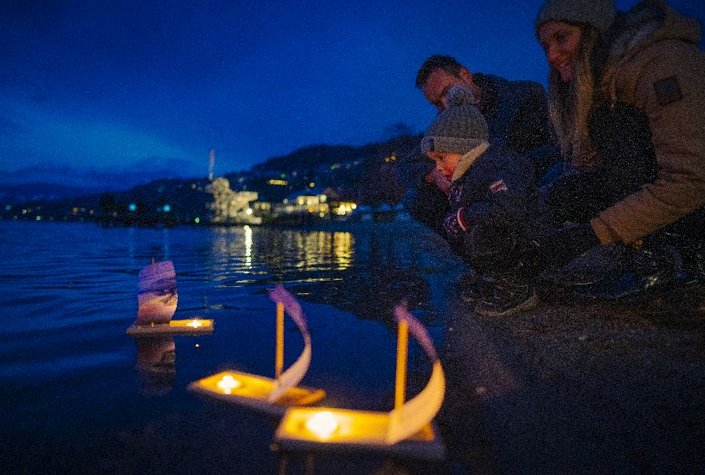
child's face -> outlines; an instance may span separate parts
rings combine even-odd
[[[434,162],[437,170],[445,177],[449,180],[451,180],[456,168],[461,159],[462,155],[457,153],[437,152],[427,152],[428,157]]]

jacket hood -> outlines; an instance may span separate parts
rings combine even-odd
[[[644,0],[629,11],[621,15],[619,19],[615,21],[613,29],[610,33],[609,46],[609,56],[611,61],[623,61],[655,43],[666,40],[678,40],[699,45],[701,37],[701,29],[697,20],[683,16],[669,6],[662,0]]]

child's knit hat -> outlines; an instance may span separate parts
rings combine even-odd
[[[477,101],[471,91],[463,86],[454,86],[447,93],[447,107],[438,115],[425,134],[421,142],[422,153],[435,152],[440,152],[465,154],[488,139],[488,127],[484,117],[475,105]]]
[[[546,0],[539,11],[536,22],[536,29],[537,31],[544,22],[552,20],[573,23],[582,23],[591,25],[596,27],[602,34],[609,28],[615,17],[615,8],[612,0]]]

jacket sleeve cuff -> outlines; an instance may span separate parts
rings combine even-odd
[[[593,231],[602,245],[608,245],[616,243],[622,243],[623,241],[612,228],[611,228],[603,221],[598,218],[594,218],[590,220],[590,225]]]
[[[459,225],[463,232],[466,232],[469,228],[470,227],[464,215],[464,208],[459,208],[457,211],[456,215],[457,221]]]

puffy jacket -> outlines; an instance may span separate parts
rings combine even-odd
[[[547,230],[547,215],[533,178],[533,167],[525,157],[512,153],[505,145],[490,145],[483,154],[476,159],[466,172],[452,183],[448,197],[451,213],[461,209],[465,223],[470,227],[480,226],[487,229],[500,230],[502,235],[497,236],[496,241],[504,243],[507,233],[512,235],[512,243],[533,238]],[[462,244],[450,242],[452,246]]]
[[[489,143],[507,146],[513,152],[530,155],[537,176],[542,176],[549,165],[557,160],[558,153],[552,139],[545,92],[540,84],[529,81],[510,81],[497,76],[474,72],[473,79],[483,92],[483,102],[480,109],[488,124]],[[445,194],[434,185],[425,182],[424,178],[435,166],[417,147],[400,165],[400,179],[409,190],[405,199],[405,205],[412,217],[438,232],[442,232],[442,222],[448,211],[448,203]]]
[[[648,118],[658,169],[655,179],[601,212],[589,222],[602,243],[631,243],[685,217],[700,215],[705,202],[705,54],[699,47],[700,29],[696,21],[682,16],[659,0],[645,0],[614,24],[610,36],[610,51],[600,79],[600,99],[613,103],[620,102],[634,106],[644,112]]]

